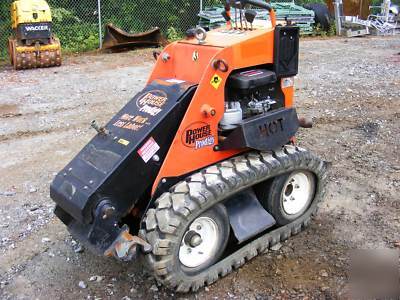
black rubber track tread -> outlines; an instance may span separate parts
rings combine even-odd
[[[309,223],[312,216],[317,210],[317,204],[324,197],[326,182],[326,164],[317,157],[306,150],[295,146],[284,146],[281,150],[272,152],[251,152],[238,156],[204,169],[190,176],[184,181],[180,182],[171,188],[169,192],[162,194],[155,202],[155,208],[148,209],[139,234],[153,246],[153,251],[146,255],[148,264],[156,279],[169,288],[178,292],[196,291],[205,285],[210,285],[219,278],[225,276],[268,248],[302,231]],[[180,242],[179,237],[193,219],[217,203],[222,201],[231,195],[262,181],[292,171],[301,169],[311,171],[318,177],[315,197],[310,207],[301,217],[290,223],[274,230],[252,241],[204,271],[194,276],[188,276],[181,272],[174,271],[174,265],[178,260],[173,248]]]

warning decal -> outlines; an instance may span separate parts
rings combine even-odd
[[[214,74],[210,82],[210,83],[215,89],[219,89],[218,88],[220,85],[222,81],[222,79],[218,74]]]
[[[125,146],[128,146],[130,142],[122,138],[121,137],[118,141],[118,143],[119,143]]]
[[[153,138],[154,137],[150,137],[138,151],[137,151],[139,155],[143,160],[146,163],[153,157],[160,148],[160,147]]]
[[[195,50],[192,55],[192,59],[193,61],[197,61],[199,57],[199,54],[197,50]]]

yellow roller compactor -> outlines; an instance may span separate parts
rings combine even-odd
[[[11,62],[16,70],[42,67],[61,66],[61,47],[59,39],[56,38],[52,32],[52,17],[49,5],[43,0],[17,0],[12,3],[11,8],[11,18],[12,22],[13,36],[9,38],[9,51]]]

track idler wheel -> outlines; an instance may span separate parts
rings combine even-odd
[[[179,237],[180,241],[180,245],[178,253],[179,265],[182,272],[189,274],[195,274],[207,269],[207,268],[215,263],[222,255],[228,241],[230,229],[229,219],[225,205],[218,204],[213,207],[199,216],[197,217],[192,214],[188,215],[190,225],[186,229],[183,234]]]
[[[301,170],[297,170],[288,174],[284,174],[276,177],[271,180],[261,183],[255,186],[254,189],[258,198],[265,209],[273,215],[278,225],[285,225],[301,216],[307,209],[310,205],[314,197],[316,184],[316,178],[312,172]]]
[[[316,212],[318,202],[323,198],[326,182],[326,164],[317,157],[304,149],[292,146],[284,146],[281,150],[273,152],[252,152],[218,163],[190,176],[177,184],[157,199],[153,208],[148,210],[143,220],[140,236],[152,245],[152,252],[146,255],[149,266],[158,280],[168,287],[179,292],[195,291],[205,285],[209,285],[229,273],[268,248],[298,233],[308,225],[312,215]],[[301,171],[305,174],[311,174],[315,180],[309,187],[313,190],[310,202],[307,198],[298,215],[285,225],[266,232],[261,236],[249,241],[237,251],[224,257],[226,241],[217,235],[226,234],[224,227],[227,221],[221,208],[223,200],[243,190],[264,182],[268,182],[284,174],[297,174]],[[286,177],[279,194],[292,182],[290,177]],[[201,247],[205,241],[210,249],[205,253]],[[214,255],[209,258],[200,258],[204,255]],[[296,180],[304,179],[301,175]],[[190,257],[192,253],[198,253]]]

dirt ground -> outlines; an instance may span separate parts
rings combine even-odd
[[[301,40],[300,72],[296,80],[296,102],[299,114],[314,118],[315,128],[301,130],[298,139],[299,144],[310,149],[331,163],[328,192],[316,219],[307,230],[282,244],[281,248],[259,256],[237,271],[195,294],[176,295],[162,287],[144,270],[140,261],[126,264],[95,256],[80,247],[70,236],[59,220],[53,216],[53,203],[49,197],[49,184],[54,176],[86,143],[96,133],[88,127],[93,119],[103,124],[143,87],[153,64],[150,50],[143,50],[117,54],[86,55],[66,58],[63,67],[16,72],[9,67],[0,66],[0,299],[161,299],[178,297],[184,299],[342,299],[347,287],[349,250],[360,248],[395,248],[400,238],[400,112],[400,37]]]

